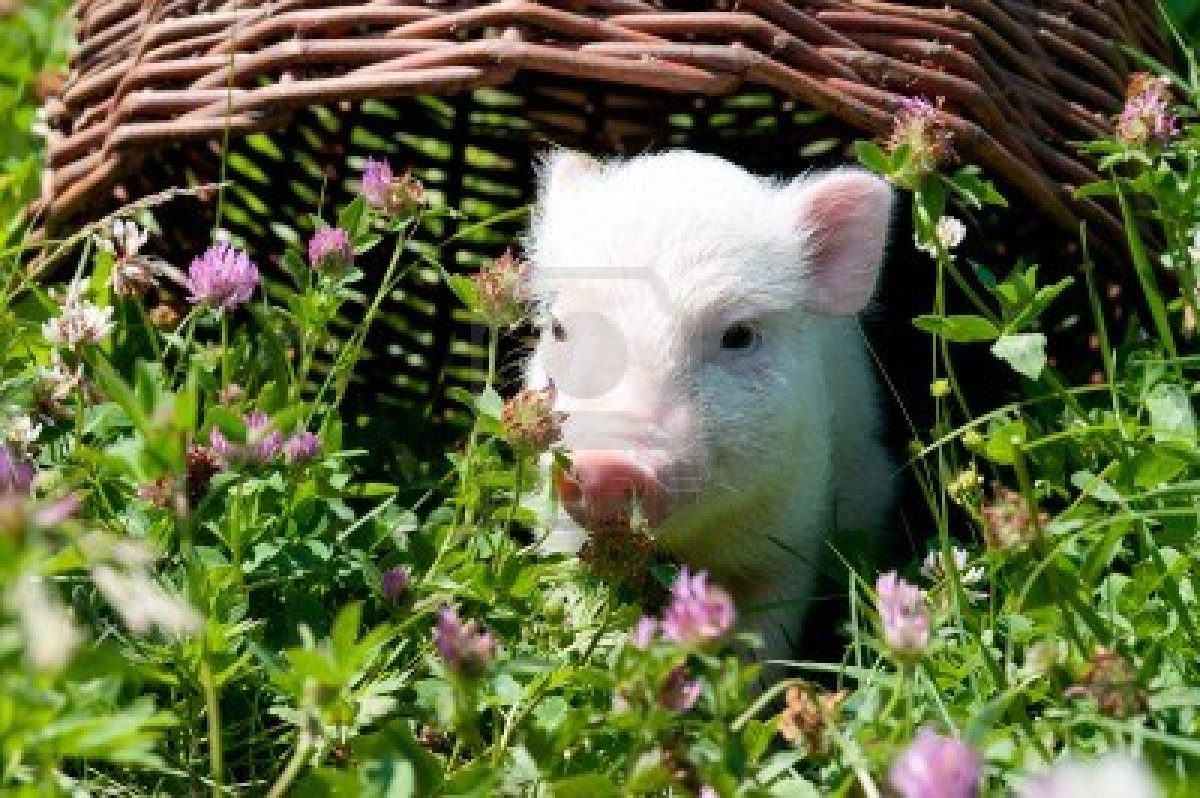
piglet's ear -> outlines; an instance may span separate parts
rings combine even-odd
[[[882,262],[889,226],[893,200],[892,188],[882,178],[862,170],[849,168],[798,179],[785,189],[790,214],[801,236],[806,268],[806,285],[811,310],[827,314],[853,314],[863,309],[873,294]]]
[[[597,172],[601,167],[600,162],[585,154],[565,149],[557,148],[546,154],[539,172],[539,186],[541,197],[546,198],[571,192],[588,176]]]

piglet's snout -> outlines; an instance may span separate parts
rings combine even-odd
[[[632,452],[620,451],[586,450],[572,453],[570,472],[560,472],[556,479],[559,496],[565,508],[575,520],[586,528],[595,529],[626,525],[635,511],[652,525],[660,521],[666,512],[665,493],[660,475],[650,466],[637,460]]]

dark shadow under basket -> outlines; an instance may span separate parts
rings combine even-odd
[[[364,155],[383,155],[414,170],[437,199],[482,218],[529,202],[534,154],[552,143],[598,152],[629,153],[677,145],[720,154],[759,172],[787,174],[848,158],[850,141],[886,133],[902,98],[917,95],[945,98],[944,112],[963,160],[983,165],[1026,210],[1016,215],[1025,240],[1068,240],[1086,220],[1098,240],[1117,240],[1120,229],[1110,207],[1070,200],[1071,189],[1096,177],[1071,144],[1103,134],[1121,105],[1130,66],[1122,48],[1136,48],[1169,61],[1151,3],[1140,0],[953,0],[905,4],[875,0],[695,2],[398,2],[156,0],[79,0],[80,47],[62,97],[50,103],[50,166],[40,213],[55,228],[94,220],[121,203],[169,187],[218,180],[226,141],[230,179],[223,223],[251,241],[264,262],[305,237],[317,202],[338,203],[351,193]],[[395,409],[396,424],[454,413],[444,389],[478,378],[478,348],[453,300],[431,269],[415,274],[389,307],[357,379],[367,389],[353,394]],[[214,203],[182,199],[160,209],[168,256],[181,265],[208,242]],[[462,237],[444,251],[447,267],[467,271],[500,252],[522,227],[519,219]]]

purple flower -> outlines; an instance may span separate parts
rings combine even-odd
[[[1149,144],[1161,146],[1167,144],[1179,134],[1178,118],[1171,111],[1171,95],[1168,80],[1144,73],[1136,73],[1130,79],[1125,107],[1115,121],[1115,130],[1117,138],[1129,145],[1142,146]]]
[[[223,469],[229,469],[234,463],[245,462],[264,464],[273,459],[280,451],[283,445],[283,438],[280,432],[271,428],[272,421],[266,413],[257,411],[247,414],[244,418],[246,429],[247,443],[243,446],[231,441],[215,425],[210,432],[209,452]]]
[[[375,208],[385,208],[388,204],[394,178],[393,170],[388,162],[372,158],[368,158],[365,165],[362,178],[362,193],[367,202]]]
[[[310,264],[315,270],[336,273],[348,269],[353,263],[355,255],[348,233],[344,230],[334,227],[327,227],[319,230],[312,236],[308,248]]]
[[[211,455],[222,468],[228,469],[234,461],[241,460],[242,450],[238,445],[228,440],[218,427],[213,426],[210,431],[209,447],[208,448]]]
[[[957,738],[941,736],[926,726],[920,730],[916,738],[893,764],[887,780],[900,798],[973,798],[979,794],[983,762],[979,754]]]
[[[648,648],[658,630],[658,621],[652,617],[646,616],[642,616],[639,620],[632,633],[631,638],[633,645],[639,649],[644,649]]]
[[[426,196],[423,185],[407,171],[399,177],[395,176],[389,163],[369,157],[365,165],[362,180],[362,193],[368,204],[386,213],[398,215],[412,213],[425,204]]]
[[[190,266],[188,284],[190,302],[203,303],[226,310],[231,310],[250,299],[259,281],[259,272],[247,254],[224,242],[211,247],[202,255],[194,260]]]
[[[720,588],[708,585],[706,572],[692,574],[683,566],[672,589],[672,601],[665,611],[661,626],[664,638],[686,645],[709,642],[723,637],[732,627],[735,616],[733,601],[727,592]]]
[[[918,660],[928,646],[931,630],[931,615],[921,590],[898,577],[895,571],[879,576],[876,585],[878,608],[882,624],[884,640],[895,656],[903,660]]]
[[[314,433],[307,431],[303,431],[290,436],[283,445],[283,449],[286,462],[290,464],[297,464],[311,461],[321,453],[321,442],[319,437]]]
[[[0,493],[29,494],[36,472],[32,463],[14,454],[5,446],[0,446]]]
[[[934,102],[922,97],[907,97],[901,101],[894,119],[892,132],[886,143],[886,149],[893,153],[903,147],[907,148],[909,160],[907,166],[910,174],[898,175],[909,182],[935,171],[941,164],[954,160],[953,135],[941,117],[942,98]]]
[[[701,681],[688,679],[689,672],[686,666],[680,665],[670,671],[660,688],[658,696],[659,704],[667,709],[678,712],[685,712],[691,709],[698,699],[702,689]]]
[[[381,589],[386,598],[393,603],[398,603],[406,596],[411,580],[410,570],[403,566],[398,566],[389,569],[382,574],[381,581]]]
[[[482,672],[495,656],[497,647],[494,637],[485,630],[481,629],[477,621],[473,620],[463,623],[454,608],[446,607],[439,611],[437,623],[433,631],[434,642],[440,656],[451,670],[465,676],[475,676]]]
[[[256,410],[244,417],[247,430],[247,443],[249,459],[262,463],[268,462],[280,452],[283,444],[283,435],[277,430],[272,429],[272,419],[265,413]]]

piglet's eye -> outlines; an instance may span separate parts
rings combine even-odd
[[[551,319],[551,333],[554,339],[559,342],[565,341],[567,337],[567,333],[565,328],[561,322],[556,319]]]
[[[728,351],[745,351],[755,349],[762,341],[762,332],[759,326],[752,322],[738,322],[726,328],[722,334],[721,345],[722,349]]]

